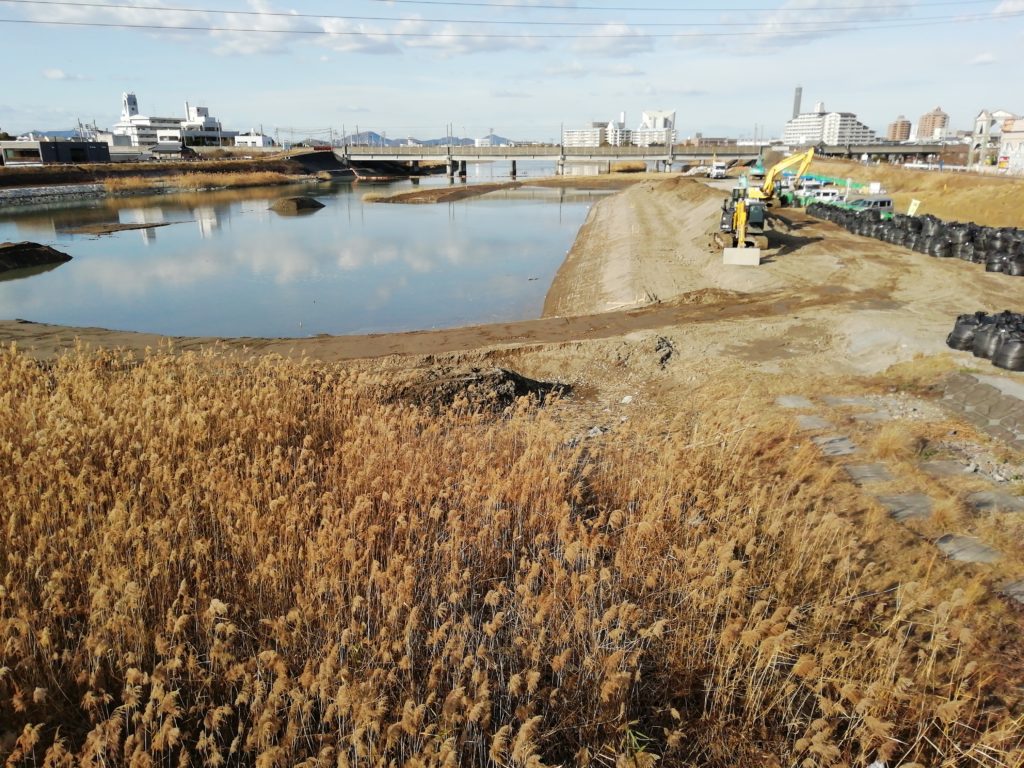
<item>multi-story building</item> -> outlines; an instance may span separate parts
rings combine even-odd
[[[601,122],[592,122],[589,128],[579,129],[563,129],[562,134],[562,146],[567,147],[599,147],[605,145],[607,129],[605,123]]]
[[[640,127],[633,132],[632,139],[634,145],[643,147],[659,145],[669,147],[675,143],[676,134],[675,127],[676,115],[675,111],[643,111]]]
[[[996,110],[990,111],[986,109],[981,111],[976,118],[970,142],[967,162],[969,166],[975,163],[982,165],[990,165],[994,163],[999,152],[1002,130],[1005,123],[1017,120],[1019,116],[1005,110]]]
[[[135,93],[122,93],[121,120],[113,126],[111,140],[114,146],[128,145],[138,147],[177,143],[192,146],[217,146],[234,143],[237,132],[223,130],[220,122],[209,115],[208,107],[192,107],[186,103],[186,117],[159,117],[140,115]]]
[[[916,136],[919,141],[938,140],[944,138],[948,130],[949,118],[948,114],[942,111],[940,107],[936,108],[922,115],[919,121]]]
[[[612,121],[607,124],[606,129],[606,141],[611,146],[627,146],[632,144],[633,136],[633,132],[625,127],[625,113],[621,112],[618,121]]]
[[[601,122],[593,121],[587,129],[562,129],[562,146],[569,147],[627,146],[671,146],[675,141],[675,111],[649,111],[643,112],[640,127],[634,131],[627,128],[625,113],[621,113],[617,121]]]
[[[235,147],[259,148],[272,147],[276,145],[274,138],[256,131],[248,131],[250,132],[240,133],[234,137]]]
[[[1024,117],[1005,121],[1001,127],[1000,138],[1000,144],[997,164],[999,168],[1013,174],[1024,174]]]
[[[122,93],[122,103],[121,120],[113,126],[112,132],[114,145],[147,146],[181,140],[181,118],[173,117],[156,117],[140,115],[137,98],[134,93]]]
[[[889,124],[886,135],[887,141],[907,141],[910,137],[912,123],[903,115],[899,115],[896,120]]]
[[[721,137],[706,137],[701,132],[697,132],[693,137],[689,137],[680,143],[685,146],[698,147],[734,147],[739,143],[737,138]]]
[[[804,146],[822,143],[829,145],[866,144],[877,142],[875,132],[856,119],[856,114],[848,112],[826,112],[822,102],[818,102],[813,112],[801,114],[787,122],[783,132],[782,143],[792,146]]]

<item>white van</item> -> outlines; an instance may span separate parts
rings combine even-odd
[[[831,203],[839,201],[843,198],[843,194],[839,189],[832,187],[826,187],[818,190],[813,193],[812,197],[815,202]]]

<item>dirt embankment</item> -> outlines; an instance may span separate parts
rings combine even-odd
[[[991,176],[960,172],[912,170],[886,165],[863,165],[852,161],[832,160],[814,160],[810,171],[864,183],[879,181],[893,199],[898,211],[906,212],[912,199],[920,200],[919,214],[931,214],[945,220],[956,221],[970,221],[987,226],[1010,227],[1024,227],[1024,178]]]
[[[565,261],[560,268],[545,300],[543,316],[563,316],[641,306],[713,286],[694,283],[692,269],[707,261],[707,242],[708,222],[713,220],[722,198],[720,193],[693,179],[675,177],[656,181],[652,180],[624,191],[621,195],[601,201],[593,207]]]
[[[451,202],[484,195],[492,192],[529,186],[538,187],[568,187],[584,191],[593,191],[622,190],[646,180],[654,179],[663,180],[664,174],[644,173],[612,173],[612,174],[588,177],[558,176],[518,181],[477,184],[462,184],[445,187],[434,187],[390,194],[374,192],[367,193],[363,199],[368,202],[407,204],[421,204]]]

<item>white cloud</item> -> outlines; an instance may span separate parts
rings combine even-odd
[[[574,60],[564,64],[559,64],[555,63],[546,67],[543,73],[544,77],[559,77],[575,79],[582,78],[591,72],[590,68],[585,67],[580,61]]]
[[[57,68],[45,68],[41,73],[43,77],[49,80],[61,80],[78,81],[88,79],[81,75],[65,72],[64,70]]]
[[[649,35],[624,24],[616,23],[608,23],[599,28],[589,37],[584,37],[577,40],[573,47],[575,51],[587,55],[614,55],[618,57],[647,52],[654,48],[654,39]]]
[[[402,52],[393,36],[384,34],[385,30],[343,19],[325,19],[320,22],[320,28],[329,35],[322,39],[322,43],[336,51],[347,53],[385,54],[393,54]]]
[[[981,66],[992,64],[996,61],[996,57],[990,52],[983,52],[972,58],[969,63],[972,65]]]
[[[447,24],[440,27],[431,27],[420,19],[409,19],[398,25],[397,30],[406,33],[418,33],[422,36],[405,38],[404,44],[410,48],[433,49],[445,57],[483,52],[493,52],[511,49],[533,49],[540,46],[540,41],[528,38],[513,38],[490,37],[483,34],[469,34],[465,32],[466,26],[458,26]]]
[[[993,11],[994,14],[1001,15],[1024,12],[1024,0],[1003,0]]]
[[[677,43],[686,45],[701,44],[720,45],[724,42],[739,50],[753,53],[768,47],[798,43],[805,40],[820,40],[854,30],[870,29],[874,23],[906,17],[912,6],[899,3],[879,4],[877,0],[850,0],[840,7],[832,0],[785,0],[775,12],[769,14],[756,27],[735,29],[737,33],[751,33],[728,37],[675,37]]]
[[[606,74],[619,77],[644,77],[649,76],[650,72],[632,65],[624,64],[615,64],[605,70]]]

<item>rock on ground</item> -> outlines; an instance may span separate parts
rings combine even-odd
[[[45,245],[26,241],[17,243],[8,242],[0,243],[0,272],[11,270],[29,268],[53,264],[63,263],[71,260],[72,256]]]
[[[325,207],[322,203],[310,197],[304,196],[296,196],[279,199],[269,207],[277,213],[291,214],[318,210]]]

